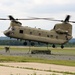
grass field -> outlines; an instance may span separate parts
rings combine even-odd
[[[58,54],[58,53],[63,54],[75,55],[75,48],[73,47],[68,47],[70,48],[66,47],[64,49],[58,48],[60,47],[56,48],[48,47],[48,49],[52,51],[53,52],[54,52]],[[29,47],[19,46],[10,46],[10,50],[16,50],[20,51],[25,50],[29,50]],[[47,50],[47,47],[30,47],[31,50]],[[6,46],[0,46],[0,50],[4,50]],[[8,47],[9,47],[9,46],[8,45]]]
[[[64,65],[71,66],[75,66],[75,61],[69,60],[50,60],[37,58],[30,57],[18,56],[12,56],[0,55],[0,62],[35,62],[44,63],[53,64]],[[67,55],[65,54],[70,55],[74,55],[75,57],[75,48],[63,48],[65,49],[58,48],[54,49],[52,48],[48,48],[49,49],[51,49],[51,51],[57,53],[63,54]],[[27,50],[30,48],[28,47],[24,47],[18,46],[20,47],[15,46],[11,46],[10,49],[11,50]],[[47,49],[46,47],[31,47],[31,51],[33,49],[34,50],[38,49],[40,50],[44,49],[42,50],[47,50]],[[4,48],[4,46],[0,46],[0,50],[3,50]]]
[[[19,56],[6,56],[0,55],[0,62],[33,62],[42,63],[53,64],[62,65],[71,66],[75,66],[75,61],[65,60],[49,60],[36,58],[29,57]]]

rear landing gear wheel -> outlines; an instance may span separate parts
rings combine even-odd
[[[36,44],[33,42],[31,42],[31,46],[34,46]]]

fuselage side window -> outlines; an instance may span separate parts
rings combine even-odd
[[[58,36],[56,36],[56,39],[58,39]]]
[[[32,32],[29,33],[32,34]]]
[[[46,36],[49,37],[49,35]]]
[[[41,33],[39,33],[39,36],[41,36]]]
[[[53,35],[50,35],[51,38],[53,38]]]
[[[20,30],[19,33],[23,34],[23,30]]]

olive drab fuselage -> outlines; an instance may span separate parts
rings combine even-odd
[[[72,25],[69,23],[63,23],[65,22],[57,24],[56,24],[52,30],[45,30],[38,28],[39,29],[35,28],[32,28],[27,26],[23,26],[19,23],[17,23],[13,21],[12,20],[10,26],[4,33],[5,35],[9,37],[14,38],[25,40],[33,41],[46,43],[55,44],[60,44],[61,45],[67,43],[72,37]]]

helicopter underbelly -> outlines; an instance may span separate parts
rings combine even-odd
[[[25,34],[23,38],[23,39],[28,40],[41,42],[53,44],[63,44],[67,41],[65,40],[53,38],[43,37],[31,35]]]

